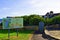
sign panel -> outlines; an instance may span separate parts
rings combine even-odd
[[[2,19],[0,19],[0,23],[2,23]]]
[[[7,19],[3,18],[2,23],[3,21],[3,29],[8,29],[8,26],[9,24]]]
[[[39,22],[39,30],[43,31],[44,29],[44,22]]]
[[[4,17],[3,22],[3,29],[7,29],[16,28],[23,28],[23,18],[7,18],[5,19]]]

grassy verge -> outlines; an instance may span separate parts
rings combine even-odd
[[[17,30],[19,31],[18,36],[17,38],[16,34],[17,36],[16,31],[16,30],[10,30],[10,40],[29,40],[29,38],[30,36],[28,35],[32,34],[33,31],[31,30]],[[0,40],[8,40],[8,30],[0,30]]]

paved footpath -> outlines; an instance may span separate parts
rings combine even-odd
[[[33,36],[32,39],[33,40],[46,40],[48,39],[44,39],[42,36],[42,34],[37,34]]]
[[[32,38],[30,39],[33,40],[54,40],[56,39],[52,39],[52,38],[48,36],[48,37],[44,35],[41,35],[43,34],[38,31],[34,31],[36,32],[34,33]]]

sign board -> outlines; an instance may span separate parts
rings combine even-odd
[[[2,19],[0,19],[0,23],[2,23]]]
[[[3,18],[2,23],[3,21],[3,29],[8,29],[8,26],[9,24],[7,19]]]
[[[3,18],[3,29],[7,29],[16,28],[23,28],[23,18]]]
[[[43,31],[44,29],[44,22],[39,22],[39,30]]]

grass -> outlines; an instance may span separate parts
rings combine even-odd
[[[10,40],[29,40],[30,34],[32,34],[33,31],[31,30],[17,30],[19,31],[18,36],[17,38],[16,30],[10,30]],[[0,40],[8,40],[8,30],[6,29],[2,30],[0,30]]]

